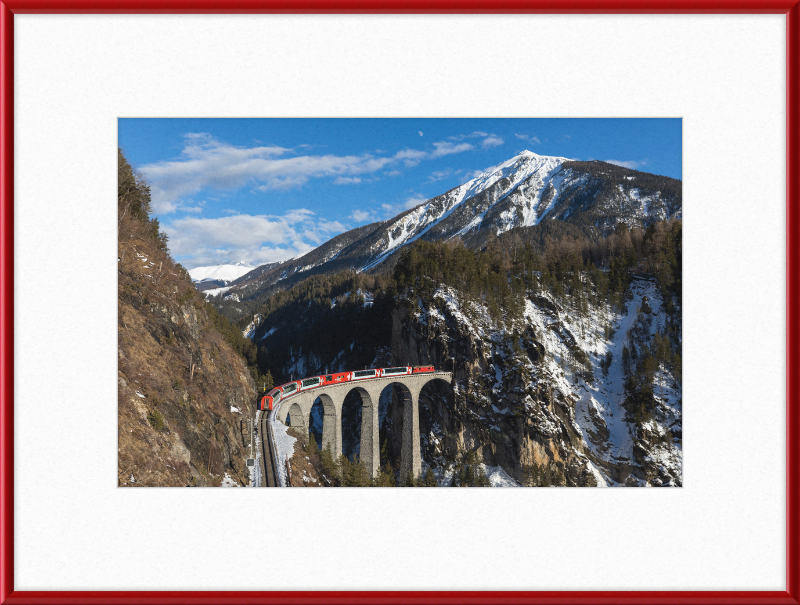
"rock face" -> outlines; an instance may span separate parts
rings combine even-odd
[[[438,368],[454,371],[456,384],[453,392],[444,387],[425,390],[420,399],[420,430],[423,438],[423,457],[427,463],[443,469],[453,465],[471,451],[476,451],[480,462],[490,466],[500,466],[517,481],[525,484],[525,466],[552,464],[564,473],[569,465],[586,467],[579,429],[575,426],[573,405],[561,392],[536,379],[530,357],[540,360],[545,346],[530,333],[525,336],[525,349],[514,350],[512,342],[500,333],[475,333],[474,325],[461,315],[451,292],[444,295],[452,301],[439,308],[404,307],[393,315],[392,350],[395,363],[407,358],[414,364],[433,364]],[[565,478],[568,485],[585,485],[582,471]]]

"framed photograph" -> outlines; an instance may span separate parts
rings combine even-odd
[[[0,602],[679,602],[800,603],[798,508],[798,300],[800,8],[796,4],[692,5],[659,3],[367,4],[44,4],[2,3],[1,320],[2,553]],[[358,487],[351,490],[214,490],[237,487]],[[464,490],[401,490],[399,486],[468,487]],[[644,489],[538,489],[534,487],[639,487]]]

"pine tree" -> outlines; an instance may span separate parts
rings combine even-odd
[[[330,449],[326,448],[320,452],[320,458],[323,469],[325,473],[331,480],[334,485],[336,484],[339,478],[339,472]]]
[[[348,458],[342,454],[339,458],[338,463],[340,484],[345,487],[353,486],[353,471],[352,464]]]
[[[527,465],[523,466],[522,470],[523,478],[525,485],[532,486],[539,486],[539,479],[541,471],[540,467],[535,462],[531,465]]]
[[[428,468],[421,486],[426,487],[436,487],[437,483],[434,475],[432,470],[429,466]]]
[[[319,450],[313,433],[309,433],[308,441],[306,447],[306,451],[310,456],[314,456],[318,454]]]
[[[353,465],[353,486],[362,487],[369,487],[373,483],[366,466],[365,462],[358,458]]]
[[[551,484],[552,473],[549,463],[544,463],[542,471],[540,477],[540,486],[545,487],[549,487]]]
[[[396,485],[395,474],[388,462],[380,468],[374,484],[379,487],[393,487]]]
[[[474,474],[474,485],[478,487],[490,487],[491,485],[490,481],[484,469],[481,465],[475,465],[473,468],[475,469]]]
[[[631,355],[629,350],[627,346],[623,346],[622,357],[622,364],[623,372],[625,376],[629,375],[631,372]]]

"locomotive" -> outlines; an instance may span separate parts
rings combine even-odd
[[[434,366],[405,366],[403,367],[382,368],[336,373],[311,377],[289,382],[272,389],[259,400],[258,409],[262,411],[272,410],[281,400],[301,392],[327,385],[386,377],[391,377],[435,372]]]

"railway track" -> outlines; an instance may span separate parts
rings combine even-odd
[[[269,413],[259,411],[259,421],[258,421],[261,450],[261,466],[262,476],[266,481],[265,487],[278,487],[276,470],[274,467],[275,458],[271,432],[269,429]]]

